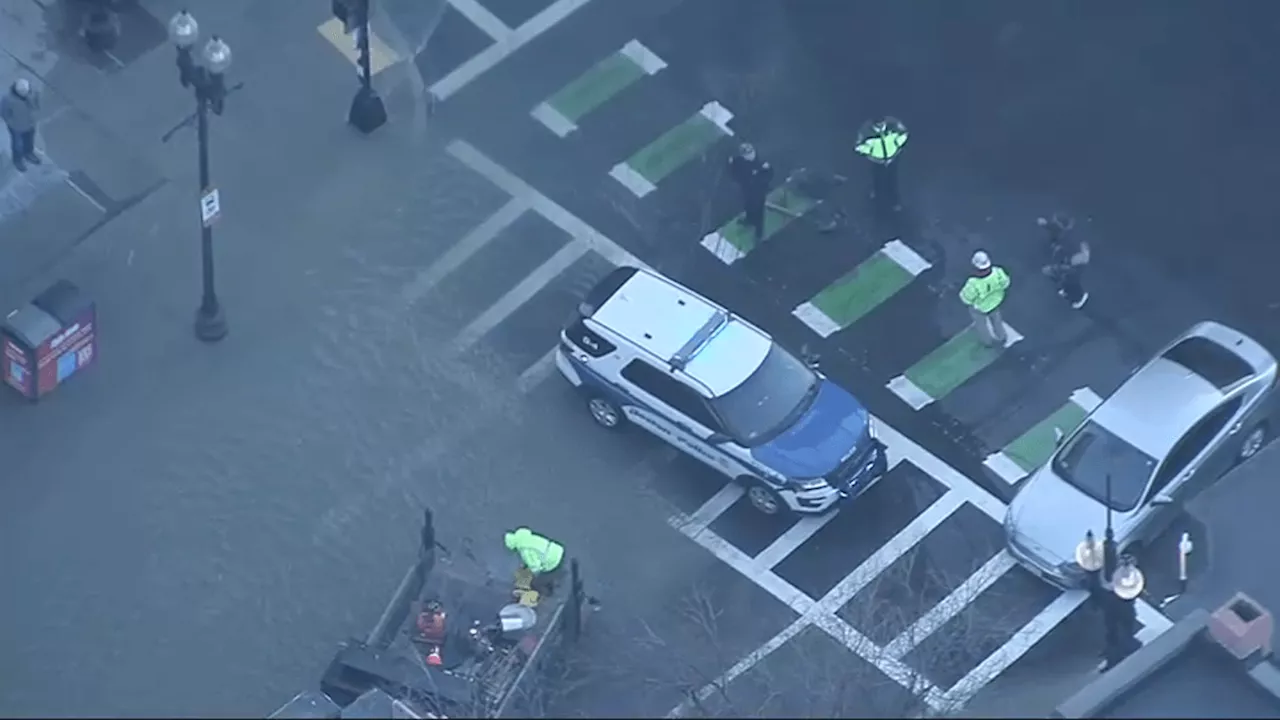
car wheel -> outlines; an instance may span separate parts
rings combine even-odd
[[[609,429],[617,429],[625,423],[625,416],[619,406],[611,400],[602,396],[591,396],[588,401],[588,409],[594,421],[602,427]]]
[[[760,480],[750,479],[746,491],[748,499],[757,510],[766,515],[777,515],[787,512],[788,508],[778,493],[765,485]]]
[[[1267,428],[1265,424],[1260,424],[1251,430],[1242,442],[1238,455],[1237,461],[1242,462],[1254,456],[1265,445],[1267,438]]]

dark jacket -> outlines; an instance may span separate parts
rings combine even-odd
[[[763,195],[767,192],[772,182],[774,172],[770,163],[758,159],[754,160],[748,160],[740,155],[734,155],[729,162],[730,173],[744,193],[754,195]]]
[[[19,96],[11,89],[0,98],[0,118],[11,131],[18,132],[28,132],[36,128],[36,115],[41,103],[37,91],[33,86],[26,97]]]

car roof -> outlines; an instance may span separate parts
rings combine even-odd
[[[600,307],[592,315],[592,320],[662,361],[669,361],[720,311],[718,307],[663,277],[641,270],[636,272]]]
[[[759,367],[773,343],[767,334],[740,318],[730,315],[721,307],[668,279],[645,269],[639,269],[608,298],[591,316],[591,320],[623,339],[637,346],[658,363],[671,363],[684,353],[682,372],[713,398],[726,393],[739,385]],[[694,342],[713,325],[718,316],[725,318],[725,322],[701,342]]]
[[[733,319],[697,352],[683,369],[686,374],[708,390],[712,397],[719,397],[739,386],[760,367],[773,344],[769,337],[737,318]]]
[[[1225,394],[1203,377],[1164,357],[1157,357],[1132,376],[1093,412],[1092,420],[1157,460],[1162,460],[1171,448],[1194,423],[1223,401]]]

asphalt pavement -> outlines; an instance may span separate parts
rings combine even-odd
[[[77,56],[55,18],[10,0],[38,30],[4,35],[5,48],[110,142],[46,131],[46,151],[63,171],[37,191],[21,189],[0,221],[8,272],[0,296],[10,306],[55,276],[71,277],[100,301],[101,363],[36,407],[4,399],[5,520],[8,674],[0,705],[13,714],[262,714],[316,680],[336,642],[371,625],[412,554],[420,507],[436,507],[441,539],[460,561],[498,567],[498,535],[520,522],[565,540],[607,607],[588,644],[586,670],[559,712],[588,715],[812,713],[816,701],[804,685],[844,667],[864,712],[882,715],[967,701],[999,676],[1062,675],[1051,659],[1097,652],[1084,633],[1068,633],[1082,596],[1055,592],[1015,567],[1000,547],[999,519],[1020,472],[1047,456],[1054,426],[1069,426],[1159,344],[1200,316],[1228,320],[1275,348],[1261,183],[1268,164],[1248,133],[1205,150],[1225,117],[1257,124],[1269,108],[1250,82],[1220,97],[1223,66],[1238,78],[1269,60],[1270,6],[1246,4],[1208,18],[1195,9],[990,3],[965,13],[944,4],[876,8],[748,2],[385,2],[375,23],[374,62],[393,120],[367,139],[342,125],[355,81],[350,46],[321,8],[239,0],[197,10],[202,26],[222,33],[237,52],[232,74],[245,82],[213,124],[214,170],[225,212],[216,229],[219,279],[233,334],[219,346],[201,346],[190,335],[198,282],[193,133],[158,139],[191,111],[159,33],[176,4],[150,1],[133,17],[132,50],[113,60]],[[779,523],[750,512],[737,489],[641,436],[602,434],[546,362],[559,324],[578,293],[613,265],[640,262],[659,268],[748,316],[789,344],[822,350],[826,372],[859,395],[882,422],[894,469],[856,504],[823,518]],[[791,183],[774,198],[800,218],[772,212],[769,239],[759,248],[743,241],[722,163],[739,140],[751,140],[785,177],[801,166],[850,178],[828,195]],[[908,210],[899,220],[872,219],[849,145],[861,120],[888,111],[913,129],[902,170]],[[974,350],[956,294],[970,253],[981,246],[1015,278],[1006,317],[1018,340],[1000,353]],[[1043,280],[1035,217],[1059,209],[1076,215],[1096,250],[1086,311],[1069,311]],[[72,221],[68,181],[137,165],[151,172],[142,192],[109,191],[94,233]],[[9,250],[57,237],[63,247],[32,259]],[[834,233],[816,228],[836,207],[848,217]],[[1165,622],[1147,608],[1147,638]],[[838,692],[820,702],[856,712]]]
[[[328,8],[240,2],[203,10],[202,27],[219,31],[237,53],[231,80],[245,83],[211,125],[213,172],[223,200],[215,235],[218,285],[232,332],[220,345],[200,345],[190,328],[200,294],[194,132],[159,138],[191,113],[190,97],[175,82],[171,51],[162,46],[115,70],[86,69],[63,57],[40,74],[47,84],[158,167],[161,187],[50,261],[25,264],[3,291],[13,304],[56,277],[73,279],[99,304],[100,361],[36,406],[6,394],[2,402],[6,597],[3,708],[7,714],[155,716],[263,715],[317,681],[338,642],[369,629],[413,556],[421,507],[430,503],[453,561],[504,568],[501,533],[520,523],[558,537],[583,564],[591,589],[612,609],[596,623],[595,700],[660,715],[678,702],[689,676],[708,677],[791,622],[795,613],[709,554],[697,552],[665,523],[674,510],[655,488],[671,484],[668,471],[687,479],[691,468],[630,437],[615,443],[583,443],[594,427],[566,388],[521,377],[547,379],[545,356],[572,291],[619,259],[605,247],[583,247],[535,211],[511,232],[445,273],[448,252],[513,196],[451,156],[427,126],[420,83],[389,68],[379,78],[394,120],[374,137],[360,138],[343,123],[356,75],[319,29]],[[545,262],[539,251],[567,260],[560,285],[528,304],[511,286]],[[680,646],[694,632],[684,608],[701,598],[732,628],[712,645]],[[25,205],[2,225],[5,241],[32,242],[33,212]],[[649,644],[618,657],[617,644],[639,636]],[[157,3],[152,16],[166,18],[178,8]],[[67,230],[48,217],[40,233]]]

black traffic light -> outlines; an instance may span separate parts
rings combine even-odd
[[[368,0],[332,0],[331,6],[333,16],[343,23],[345,33],[349,34],[366,24],[369,6]]]

